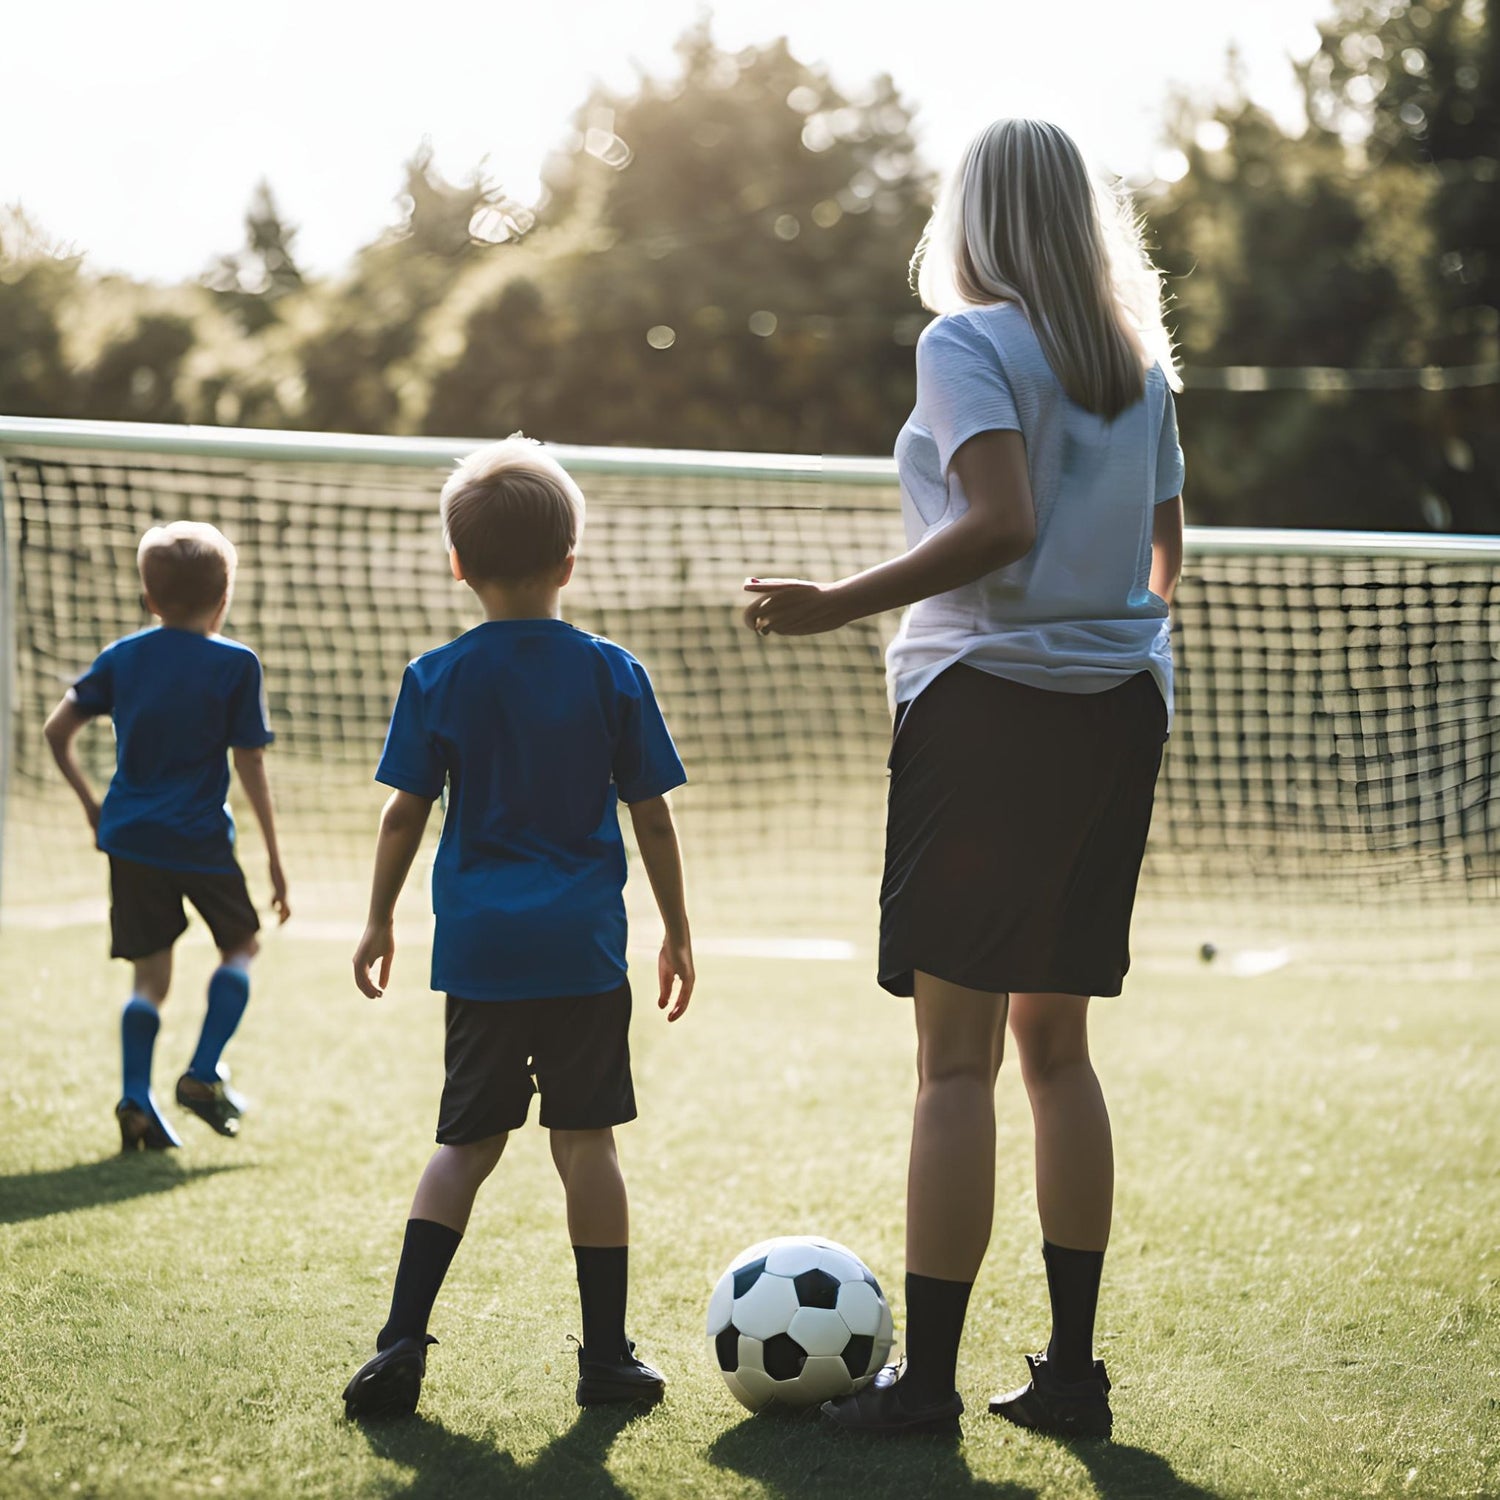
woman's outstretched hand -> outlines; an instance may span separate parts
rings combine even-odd
[[[745,625],[762,635],[809,635],[829,632],[842,627],[854,617],[847,608],[839,585],[826,585],[795,579],[751,579],[744,584],[745,591],[758,596],[744,610]]]

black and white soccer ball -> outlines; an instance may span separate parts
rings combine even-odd
[[[754,1244],[734,1259],[715,1287],[708,1309],[707,1334],[717,1364],[732,1394],[753,1413],[775,1402],[790,1407],[804,1407],[855,1391],[866,1385],[887,1361],[893,1340],[893,1318],[877,1280],[856,1254],[836,1242],[818,1237],[780,1237]]]

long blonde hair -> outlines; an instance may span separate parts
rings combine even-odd
[[[924,306],[939,314],[1010,300],[1025,313],[1055,374],[1074,403],[1111,419],[1142,396],[1146,368],[1159,360],[1174,388],[1179,388],[1170,340],[1163,323],[1161,278],[1143,245],[1141,221],[1124,198],[1093,179],[1074,140],[1058,126],[1036,119],[999,119],[975,136],[941,195],[913,258],[910,275]]]

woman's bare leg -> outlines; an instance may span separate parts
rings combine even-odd
[[[1035,1124],[1036,1188],[1053,1324],[1047,1349],[1048,1365],[1064,1381],[1083,1381],[1093,1373],[1093,1335],[1103,1262],[1111,1228],[1114,1171],[1110,1123],[1102,1091],[1090,1060],[1087,1039],[1087,997],[1062,994],[1018,994],[1013,996],[1010,1018]]]
[[[1034,1119],[1037,1205],[1044,1239],[1053,1244],[1079,1250],[1103,1251],[1108,1245],[1112,1216],[1114,1169],[1111,1128],[1103,1093],[1089,1057],[1087,1034],[1088,998],[1067,994],[1017,994],[1011,997],[1009,1021]]]
[[[995,1156],[994,1087],[1003,1052],[1007,996],[964,988],[920,972],[915,975],[915,1011],[918,1040],[918,1085],[908,1177],[907,1270],[927,1277],[973,1282],[989,1242],[993,1215]]]

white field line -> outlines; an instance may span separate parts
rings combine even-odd
[[[724,936],[700,936],[693,945],[700,956],[826,962],[849,961],[861,955],[857,944],[842,939],[794,936]],[[84,926],[103,927],[107,920],[107,906],[101,898],[86,898],[68,902],[30,905],[10,905],[0,910],[0,936],[9,931],[60,931]],[[261,932],[262,943],[282,937],[292,940],[338,943],[353,950],[362,930],[359,920],[300,919],[294,916],[284,933],[269,923]],[[431,941],[433,921],[417,918],[398,922],[398,939],[405,945]],[[202,923],[193,922],[181,941],[190,946],[208,946],[210,938]],[[631,943],[631,952],[641,955],[655,954],[656,944],[643,935]]]

